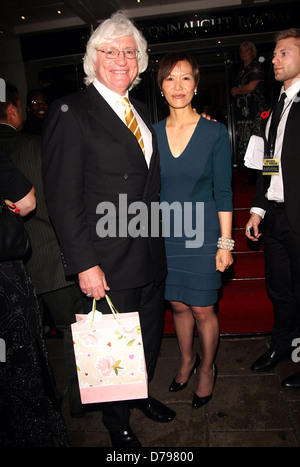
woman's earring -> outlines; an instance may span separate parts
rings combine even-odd
[[[164,97],[164,94],[162,90],[161,92],[161,96]]]
[[[197,89],[195,89],[194,94],[196,97],[197,93]]]

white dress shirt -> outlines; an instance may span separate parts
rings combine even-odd
[[[124,123],[126,126],[125,117],[125,110],[123,105],[119,102],[118,102],[121,96],[108,88],[101,83],[96,79],[93,82],[93,84],[97,90],[114,111]],[[131,103],[132,110],[136,118],[141,132],[144,144],[145,152],[145,157],[148,167],[149,167],[152,154],[153,150],[152,143],[152,135],[149,129]],[[128,97],[128,93],[123,97]]]
[[[271,201],[284,202],[284,191],[282,175],[281,162],[281,155],[286,122],[289,114],[290,109],[297,94],[300,90],[300,79],[296,78],[290,87],[286,90],[282,86],[278,100],[283,92],[285,92],[287,96],[284,103],[284,107],[282,112],[280,121],[277,130],[274,153],[274,158],[279,159],[279,174],[277,175],[271,176],[271,180],[269,188],[266,194],[267,199]],[[260,208],[254,207],[249,211],[259,214],[263,218],[265,214],[265,210]],[[269,128],[270,126],[271,119],[270,117],[266,127],[266,137],[268,137]]]

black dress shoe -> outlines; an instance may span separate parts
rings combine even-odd
[[[300,389],[300,372],[298,372],[294,374],[287,378],[282,381],[281,385],[286,388],[296,389]]]
[[[114,447],[142,447],[142,446],[138,439],[130,427],[128,426],[126,429],[114,432],[110,432],[110,436],[113,448]]]
[[[212,392],[210,395],[203,397],[199,397],[195,392],[193,396],[192,407],[195,408],[199,408],[205,405],[212,399],[213,391]],[[213,390],[215,385],[217,377],[217,368],[214,364],[214,377]]]
[[[166,406],[159,401],[150,396],[145,400],[137,401],[134,406],[140,410],[150,419],[155,421],[165,423],[170,422],[176,417],[176,412]]]
[[[176,382],[176,379],[174,378],[170,386],[169,387],[169,391],[171,392],[175,392],[179,391],[183,389],[187,386],[188,382],[188,381],[193,373],[196,373],[197,367],[199,366],[200,362],[200,358],[197,352],[196,354],[195,361],[190,373],[186,382],[182,383]]]
[[[280,354],[276,351],[270,349],[264,354],[260,357],[251,365],[250,369],[255,372],[261,372],[268,371],[272,369],[276,366],[279,361],[287,357],[288,353],[284,354]]]

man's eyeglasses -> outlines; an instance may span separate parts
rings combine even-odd
[[[109,49],[105,50],[97,49],[99,51],[105,54],[105,57],[109,59],[115,59],[119,57],[120,53],[123,53],[124,58],[129,59],[136,59],[138,55],[139,51],[134,49],[128,48],[121,51],[120,51],[116,49]]]

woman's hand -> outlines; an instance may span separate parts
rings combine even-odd
[[[20,211],[20,209],[16,207],[15,203],[14,203],[11,201],[7,199],[4,200],[4,201],[7,207],[12,211],[16,213],[19,213]]]
[[[216,259],[216,270],[219,270],[220,272],[224,272],[229,266],[233,264],[234,261],[233,258],[231,251],[223,249],[219,249],[217,250]]]
[[[30,191],[26,196],[19,200],[14,202],[14,203],[9,200],[5,200],[6,203],[9,208],[13,211],[20,214],[23,217],[27,215],[36,208],[36,199],[34,186]]]

